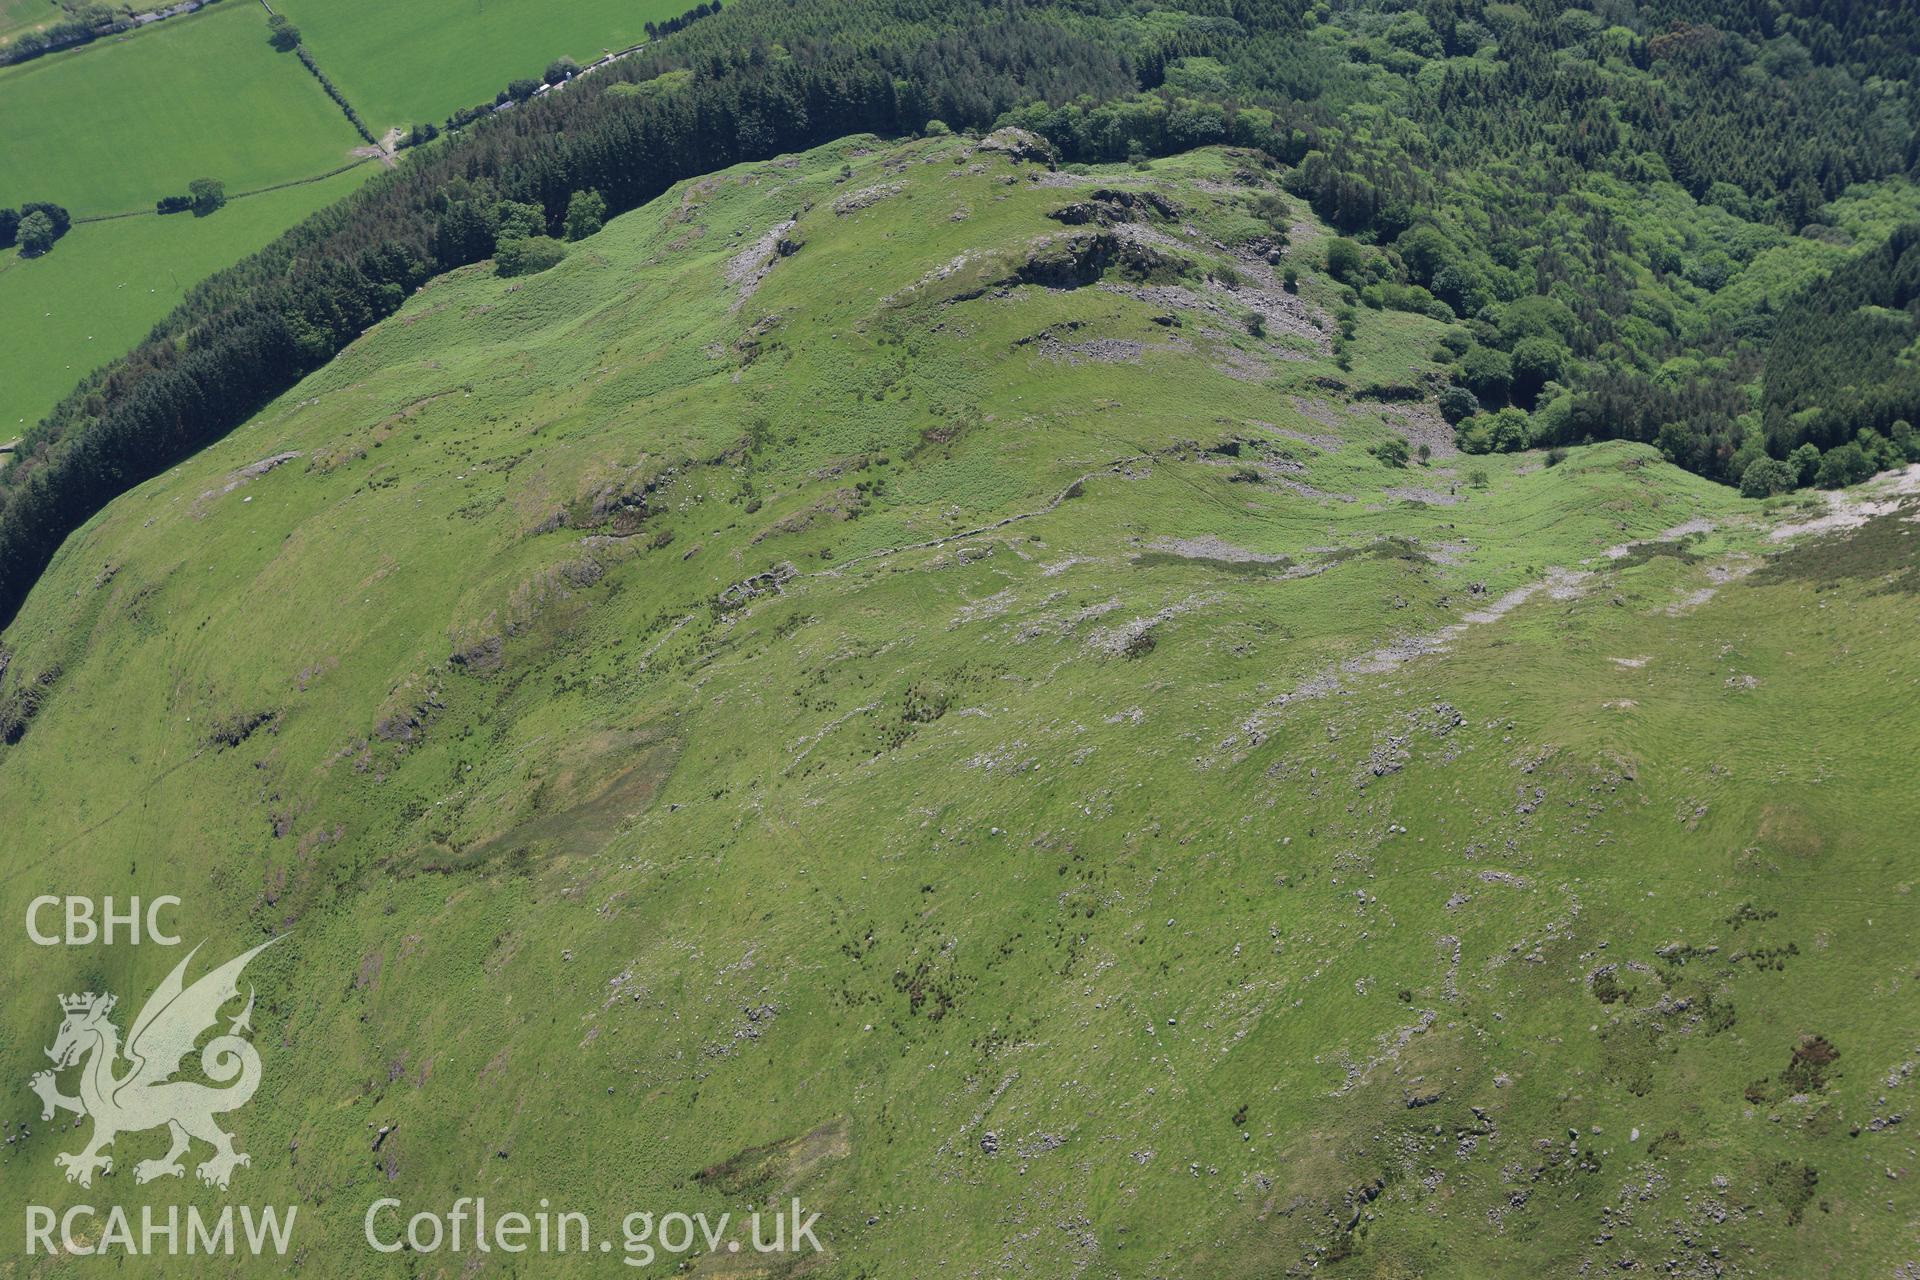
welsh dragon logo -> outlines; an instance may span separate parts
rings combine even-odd
[[[231,1018],[226,1032],[208,1041],[199,1055],[203,1073],[218,1086],[171,1079],[203,1033],[217,1024],[222,1007],[238,997],[238,978],[247,963],[278,938],[244,953],[184,988],[183,975],[198,946],[159,985],[132,1024],[124,1049],[110,1015],[117,1001],[113,995],[90,992],[59,997],[65,1018],[49,1054],[55,1068],[35,1074],[30,1085],[43,1101],[43,1121],[63,1110],[94,1119],[92,1139],[82,1151],[55,1155],[68,1180],[89,1188],[95,1173],[111,1174],[114,1162],[104,1151],[121,1134],[166,1126],[172,1143],[164,1158],[138,1161],[133,1171],[138,1184],[185,1173],[180,1160],[195,1139],[212,1146],[213,1154],[196,1168],[201,1182],[227,1189],[235,1167],[250,1164],[250,1156],[234,1149],[232,1136],[217,1125],[213,1116],[238,1109],[251,1099],[261,1079],[261,1059],[242,1033],[250,1032],[254,998],[250,988],[245,1008]],[[60,1094],[56,1074],[79,1065],[78,1097]]]

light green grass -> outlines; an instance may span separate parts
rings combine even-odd
[[[862,139],[681,185],[525,280],[472,267],[442,278],[229,438],[120,498],[70,540],[7,633],[6,699],[49,672],[39,713],[0,760],[10,830],[0,920],[38,893],[180,893],[183,934],[222,959],[262,935],[293,930],[250,974],[266,1084],[233,1123],[252,1158],[231,1195],[301,1205],[302,1271],[329,1276],[456,1275],[486,1259],[377,1257],[359,1242],[361,1213],[386,1194],[421,1209],[482,1192],[497,1212],[547,1198],[608,1224],[632,1208],[717,1212],[794,1195],[822,1214],[823,1276],[1540,1277],[1740,1259],[1749,1275],[1887,1275],[1908,1258],[1917,1202],[1902,1130],[1865,1126],[1915,1105],[1913,1021],[1912,718],[1882,714],[1913,691],[1913,541],[1894,513],[1852,541],[1772,561],[1765,508],[1625,444],[1389,470],[1368,455],[1392,415],[1333,390],[1331,359],[1288,360],[1232,324],[1251,294],[1206,283],[1248,227],[1226,154],[1090,173],[1075,191],[955,138],[894,146]],[[1154,183],[1182,212],[1146,228],[1190,302],[1137,297],[1122,274],[1058,291],[1014,282],[1068,201],[1124,183]],[[26,952],[0,999],[0,1078],[40,1068],[63,992],[106,987],[132,1006],[178,958],[154,947]],[[52,1163],[80,1135],[38,1128],[8,1149],[10,1195],[58,1207],[81,1200]],[[120,1173],[86,1203],[217,1203],[216,1192],[124,1177],[161,1139],[124,1137]],[[1793,1046],[1817,1032],[1841,1048],[1837,1076],[1800,1099],[1778,1086]],[[1405,318],[1361,314],[1356,369],[1419,357]],[[799,210],[784,253],[745,295],[728,264]],[[527,1274],[608,1274],[597,1256],[543,1260]],[[727,588],[783,564],[793,576],[750,598]],[[1368,656],[1413,636],[1430,652],[1395,666]],[[1812,1169],[1818,1193],[1790,1220],[1788,1191]],[[1591,975],[1611,963],[1626,996],[1603,1002]]]
[[[584,64],[645,39],[645,22],[672,18],[692,6],[677,0],[587,0],[561,5],[534,0],[424,0],[398,5],[381,0],[296,0],[282,9],[300,27],[305,43],[378,135],[390,126],[440,121],[456,110],[492,100],[513,78],[539,78],[550,61],[565,54]]]
[[[24,261],[14,249],[0,255],[0,329],[11,335],[0,358],[0,438],[12,439],[47,411],[91,371],[137,344],[197,281],[263,246],[302,217],[341,198],[378,170],[370,162],[329,179],[238,199],[205,219],[189,215],[141,216],[75,225],[48,256]]]
[[[67,12],[54,0],[0,0],[0,49],[4,47],[20,34],[32,30],[43,29],[63,19]]]
[[[257,6],[230,2],[141,31],[0,70],[0,176],[8,204],[41,198],[63,205],[76,216],[149,208],[162,196],[179,193],[196,177],[218,177],[234,192],[321,173],[343,164],[360,140],[335,105],[292,55],[277,53],[266,42],[265,15]]]

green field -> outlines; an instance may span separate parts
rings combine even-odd
[[[310,213],[343,197],[379,169],[371,161],[328,179],[234,200],[213,216],[141,216],[75,225],[50,255],[23,261],[15,249],[0,253],[0,328],[11,337],[0,359],[0,438],[12,438],[55,404],[89,372],[137,344],[196,282],[259,248]]]
[[[250,1155],[230,1198],[302,1205],[298,1267],[327,1275],[613,1274],[609,1258],[376,1255],[359,1237],[371,1201],[579,1209],[610,1232],[628,1209],[734,1212],[799,1196],[830,1256],[787,1273],[702,1257],[696,1276],[1532,1277],[1590,1275],[1897,1276],[1920,1226],[1910,1139],[1916,1092],[1912,767],[1917,558],[1912,471],[1866,494],[1747,501],[1632,444],[1463,458],[1426,404],[1356,399],[1358,378],[1418,379],[1443,324],[1401,312],[1361,312],[1345,373],[1324,341],[1338,293],[1308,249],[1328,232],[1296,209],[1297,296],[1266,265],[1273,184],[1245,152],[1053,174],[954,137],[895,145],[867,137],[681,184],[525,280],[473,266],[440,278],[244,427],[114,502],[70,539],[7,634],[0,777],[11,833],[0,920],[38,894],[180,894],[180,930],[210,965],[290,930],[248,973],[265,1084],[229,1122]],[[180,955],[127,946],[35,954],[0,994],[0,1078],[42,1069],[64,992],[119,992],[122,1026]],[[7,1150],[8,1205],[223,1203],[192,1180],[134,1183],[161,1134],[123,1134],[110,1180],[75,1188],[54,1163],[86,1134],[37,1122]],[[1430,466],[1386,467],[1368,449],[1400,433],[1433,448]],[[1825,538],[1793,529],[1819,513],[1851,518]],[[70,1275],[67,1262],[31,1258],[13,1275]]]
[[[53,0],[0,0],[0,48],[10,42],[11,38],[24,31],[49,25],[59,20],[63,12]]]
[[[645,23],[675,16],[693,6],[680,0],[583,0],[558,6],[541,0],[423,0],[402,5],[378,0],[298,0],[280,7],[300,28],[305,42],[377,135],[390,126],[439,121],[458,109],[489,101],[514,78],[539,78],[550,60],[565,54],[583,64],[643,40]]]
[[[40,198],[64,205],[76,216],[150,208],[159,197],[181,192],[194,177],[218,177],[233,192],[314,175],[344,164],[360,139],[331,100],[292,55],[276,53],[266,42],[265,14],[255,4],[226,3],[190,17],[171,19],[152,28],[0,70],[0,197],[7,205]]]
[[[68,17],[68,9],[54,0],[0,0],[0,49],[4,49],[15,38],[26,31],[46,28]],[[124,5],[118,4],[114,7],[125,9]]]

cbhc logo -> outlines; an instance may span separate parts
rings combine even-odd
[[[146,940],[164,946],[179,945],[180,938],[163,930],[159,916],[163,908],[180,906],[181,899],[169,894],[150,899],[142,912],[142,900],[137,896],[129,899],[123,910],[117,910],[112,895],[101,899],[97,915],[95,902],[91,898],[44,895],[31,900],[26,913],[26,927],[30,940],[40,946],[82,946],[100,942],[112,946],[118,939],[134,945],[141,942],[143,921]],[[62,932],[51,934],[43,933],[40,926],[41,915],[49,908],[63,908],[63,913],[54,918],[65,926]]]

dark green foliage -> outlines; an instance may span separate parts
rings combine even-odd
[[[36,212],[45,214],[51,224],[56,239],[65,235],[70,228],[71,220],[69,212],[60,205],[43,201],[32,201],[21,204],[18,214],[22,220]]]
[[[50,251],[58,237],[51,219],[43,211],[34,211],[21,220],[18,228],[17,239],[23,256],[37,257]]]
[[[502,238],[495,251],[496,270],[500,276],[515,276],[535,274],[555,266],[565,257],[566,247],[563,242],[543,235]]]
[[[1525,407],[1532,407],[1545,383],[1560,376],[1567,354],[1566,349],[1555,340],[1547,337],[1528,337],[1515,344],[1511,353],[1512,394],[1515,401]]]
[[[606,200],[596,191],[575,191],[570,198],[564,221],[567,240],[577,241],[598,232],[603,226],[606,213]]]
[[[1394,435],[1373,446],[1369,451],[1384,465],[1395,468],[1406,468],[1410,458],[1409,446],[1404,438]]]
[[[1920,416],[1920,368],[1901,356],[1915,340],[1920,312],[1920,225],[1903,226],[1883,244],[1853,260],[1796,296],[1780,313],[1765,361],[1763,381],[1769,449],[1781,456],[1804,441],[1824,449],[1850,441],[1862,426],[1889,433],[1895,422]]]
[[[1797,487],[1799,481],[1797,469],[1788,462],[1764,456],[1749,464],[1741,476],[1740,489],[1743,496],[1761,498],[1777,495]]]
[[[302,44],[297,43],[292,47],[303,65],[342,111],[350,123],[367,143],[375,143],[376,139],[357,112],[338,87],[323,71],[308,49]]]
[[[1441,271],[1457,262],[1461,256],[1456,248],[1439,229],[1430,224],[1422,224],[1402,234],[1394,244],[1412,282],[1429,287]]]
[[[0,208],[0,249],[11,247],[15,244],[21,215],[18,210],[10,208]]]
[[[209,178],[198,178],[189,183],[190,207],[196,216],[205,216],[223,207],[227,199],[224,185],[220,180]]]
[[[1443,418],[1451,425],[1457,425],[1477,411],[1478,404],[1472,393],[1461,387],[1451,385],[1440,392],[1437,402],[1437,407]]]
[[[1521,299],[1501,308],[1496,326],[1500,345],[1510,350],[1528,339],[1548,340],[1561,347],[1573,341],[1579,328],[1578,319],[1567,305],[1554,297],[1537,295]]]
[[[1812,1201],[1818,1181],[1818,1172],[1807,1164],[1781,1160],[1768,1171],[1766,1178],[1768,1188],[1779,1201],[1789,1224],[1798,1224],[1802,1220],[1806,1208]]]
[[[545,234],[547,229],[546,211],[538,204],[506,200],[502,200],[496,207],[494,220],[497,240],[502,242]]]
[[[508,102],[521,103],[533,97],[542,87],[542,81],[529,78],[519,78],[512,81],[496,97],[496,104],[503,104]]]
[[[1821,488],[1838,488],[1860,482],[1874,474],[1874,467],[1858,444],[1849,442],[1824,451],[1815,478],[1815,483]]]
[[[1533,442],[1528,416],[1521,410],[1509,407],[1468,419],[1455,428],[1458,446],[1467,453],[1515,452],[1526,448]]]
[[[1781,1077],[1782,1083],[1795,1093],[1816,1093],[1824,1088],[1841,1053],[1822,1035],[1808,1035],[1792,1051],[1788,1065]]]
[[[644,28],[649,40],[659,39],[683,29],[695,21],[719,13],[722,8],[722,0],[710,0],[710,3],[702,3],[674,18],[662,23],[647,22]]]
[[[1805,486],[1813,483],[1820,462],[1820,449],[1809,442],[1795,447],[1785,460],[1795,470],[1796,486]]]
[[[1461,359],[1456,374],[1461,384],[1475,395],[1481,404],[1489,408],[1498,408],[1506,403],[1513,384],[1514,371],[1512,361],[1508,354],[1495,348],[1477,345],[1468,349]]]
[[[1604,1004],[1631,1003],[1636,988],[1620,983],[1618,967],[1614,965],[1607,965],[1596,971],[1590,979],[1590,989],[1593,995]]]
[[[283,52],[290,51],[301,45],[301,34],[298,28],[283,14],[276,13],[268,18],[269,41],[274,48]]]
[[[1909,422],[1903,419],[1895,421],[1890,430],[1890,440],[1894,448],[1898,450],[1901,459],[1907,462],[1920,462],[1920,435]]]
[[[1328,274],[1336,280],[1346,283],[1353,283],[1362,279],[1365,271],[1365,257],[1359,245],[1351,239],[1338,237],[1328,241],[1325,263]]]

